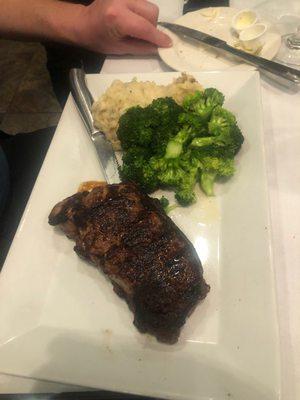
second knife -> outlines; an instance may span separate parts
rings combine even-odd
[[[213,36],[194,29],[193,29],[176,24],[165,22],[158,22],[161,26],[166,28],[178,35],[201,42],[210,46],[220,49],[229,53],[257,67],[275,75],[283,78],[293,83],[300,84],[300,71],[290,67],[278,63],[243,51],[229,45],[225,41]]]

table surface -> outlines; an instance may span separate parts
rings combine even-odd
[[[300,294],[300,270],[299,266],[300,254],[300,221],[299,217],[300,205],[300,112],[300,93],[279,86],[274,83],[261,78],[264,116],[265,138],[270,207],[272,227],[273,255],[277,288],[278,312],[280,331],[282,367],[282,400],[295,400],[300,399],[300,320],[299,316]],[[0,393],[29,393],[75,391],[88,390],[83,388],[9,376],[0,374]],[[155,57],[138,58],[128,57],[120,58],[110,57],[105,61],[101,73],[140,72],[156,72],[167,71],[170,70]]]

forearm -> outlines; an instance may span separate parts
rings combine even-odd
[[[56,0],[0,0],[0,37],[15,39],[22,38],[45,40],[49,40],[73,44],[76,44],[78,37],[78,26],[83,6],[75,4],[66,3]]]
[[[157,51],[157,47],[168,47],[172,44],[170,38],[156,28],[158,13],[158,7],[146,0],[95,0],[88,6],[79,5],[57,0],[0,0],[0,38],[25,39],[48,40],[76,45],[98,52],[113,54],[149,54]]]

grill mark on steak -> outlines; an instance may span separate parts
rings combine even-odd
[[[110,279],[117,294],[126,300],[134,315],[134,324],[140,331],[152,334],[161,342],[173,343],[177,341],[182,325],[199,301],[207,295],[209,287],[203,279],[201,263],[191,243],[173,222],[165,213],[158,200],[152,198],[141,192],[134,183],[122,183],[114,185],[103,185],[92,190],[78,193],[57,204],[49,214],[49,224],[60,225],[68,237],[74,239],[76,243],[74,250],[81,256],[101,268]]]

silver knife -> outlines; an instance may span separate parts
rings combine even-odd
[[[104,133],[98,130],[94,127],[91,109],[94,101],[92,96],[86,84],[84,71],[81,69],[70,69],[70,76],[71,92],[80,115],[85,125],[87,131],[96,149],[100,163],[101,168],[105,179],[109,184],[114,183],[119,183],[120,181],[118,170],[118,162],[111,144],[105,137]]]
[[[258,56],[253,55],[238,49],[229,45],[224,41],[218,38],[200,31],[179,25],[171,23],[165,22],[159,22],[160,25],[181,36],[199,41],[215,48],[221,49],[234,55],[255,66],[275,75],[279,76],[291,82],[298,84],[300,83],[300,71],[295,69],[273,61],[268,60]]]

